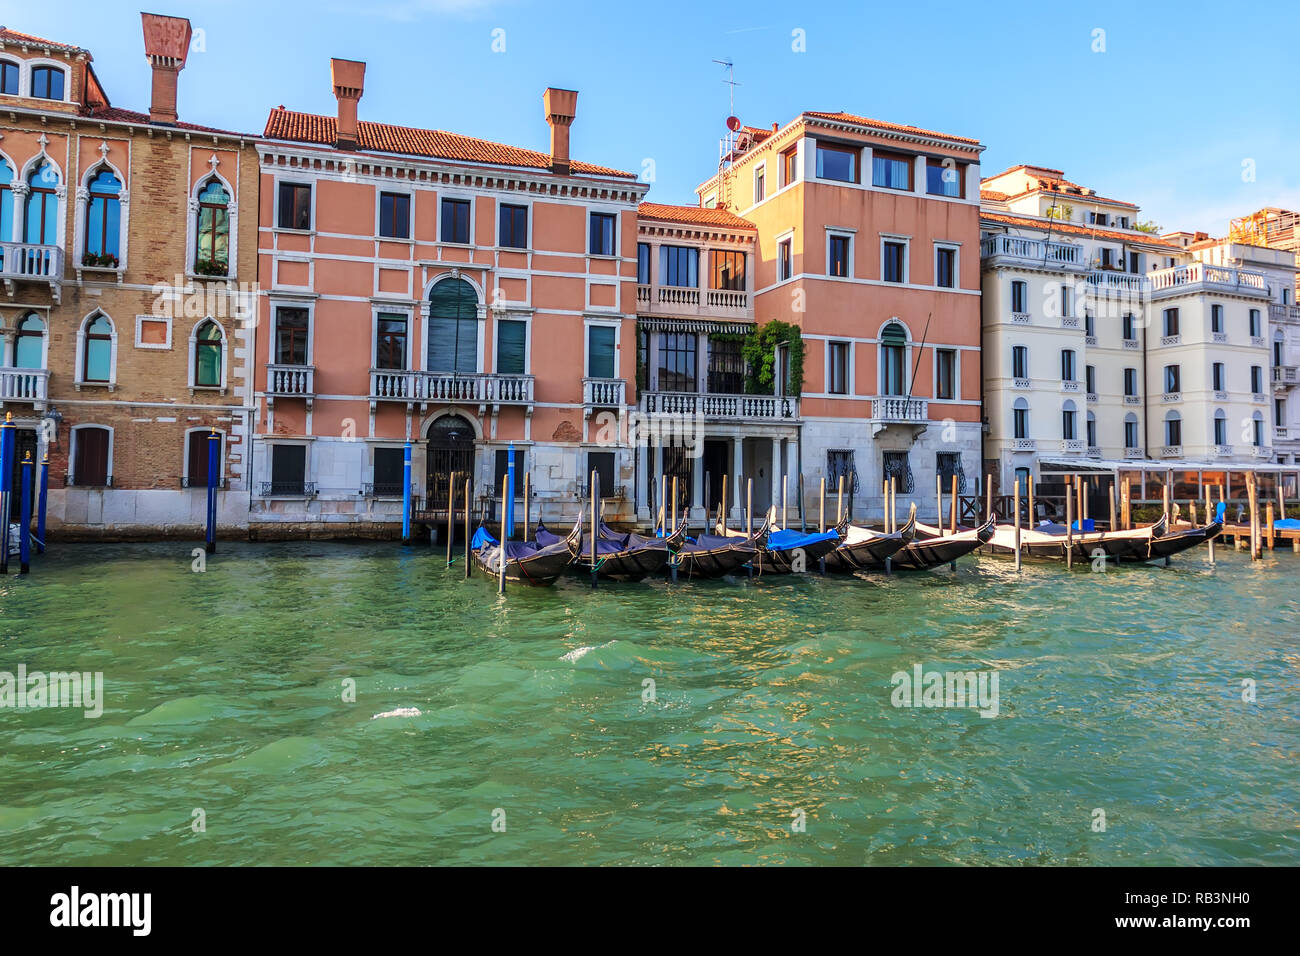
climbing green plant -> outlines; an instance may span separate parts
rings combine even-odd
[[[743,338],[742,354],[747,368],[746,390],[752,394],[772,394],[775,383],[775,356],[778,345],[786,344],[789,348],[790,372],[786,387],[786,395],[799,396],[802,390],[804,355],[804,347],[798,326],[777,320],[759,326]]]

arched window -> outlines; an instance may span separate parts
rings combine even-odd
[[[23,241],[27,243],[51,245],[57,245],[59,224],[57,188],[59,184],[58,172],[50,162],[42,161],[28,176],[29,193],[26,204]]]
[[[218,387],[222,385],[222,352],[223,342],[221,330],[212,320],[205,320],[196,330],[194,350],[194,382],[195,386]]]
[[[1029,435],[1029,404],[1025,398],[1017,398],[1013,405],[1013,423],[1014,429],[1013,434],[1015,439],[1027,439]]]
[[[0,160],[0,241],[11,241],[13,236],[14,208],[13,178],[14,174],[12,169],[7,162]]]
[[[1094,448],[1098,446],[1096,424],[1096,416],[1094,412],[1088,411],[1086,419],[1086,442],[1089,448]]]
[[[229,216],[230,196],[220,180],[214,177],[205,184],[198,197],[197,240],[195,259],[195,271],[203,275],[225,276],[229,274],[229,243],[230,239]]]
[[[1262,447],[1264,444],[1264,419],[1262,413],[1257,410],[1252,413],[1253,444],[1257,447]]]
[[[84,335],[82,373],[82,382],[107,383],[111,381],[112,371],[112,349],[113,329],[111,321],[104,314],[98,313],[86,323]]]
[[[463,279],[444,279],[436,284],[430,292],[429,338],[427,356],[427,370],[432,371],[472,373],[478,371],[478,296],[472,285]]]
[[[105,487],[111,484],[110,466],[112,433],[109,429],[96,426],[83,426],[72,429],[72,461],[71,484],[76,486]]]
[[[1181,423],[1181,416],[1179,412],[1172,410],[1167,413],[1165,420],[1165,444],[1168,446],[1181,446],[1182,442]]]
[[[19,65],[14,62],[6,60],[0,62],[0,94],[17,96],[19,92]]]
[[[1228,444],[1227,439],[1227,421],[1225,412],[1221,409],[1217,409],[1214,414],[1213,423],[1214,444],[1217,446],[1223,446]]]
[[[1066,400],[1062,407],[1062,437],[1064,440],[1071,441],[1076,439],[1076,426],[1077,408],[1075,404],[1072,400]]]
[[[1138,427],[1139,429],[1139,420],[1135,413],[1131,412],[1125,415],[1124,424],[1124,440],[1126,449],[1136,449],[1140,447]]]
[[[880,354],[882,395],[899,396],[908,394],[906,354],[907,336],[906,330],[899,322],[889,322],[880,333]]]
[[[43,321],[34,313],[29,313],[20,319],[16,327],[13,349],[12,364],[15,368],[37,369],[44,368],[43,343],[45,328]]]
[[[120,237],[121,207],[120,203],[121,183],[109,168],[102,167],[90,178],[87,210],[84,255],[86,265],[117,266],[120,252]]]
[[[64,100],[65,75],[63,70],[56,67],[46,66],[37,66],[32,69],[31,78],[31,96],[38,98],[54,100]]]

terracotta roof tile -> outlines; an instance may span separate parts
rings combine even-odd
[[[1062,171],[1022,164],[990,177],[982,178],[982,184],[994,181],[1010,173],[1022,170],[1032,170],[1059,174],[1055,176],[1034,177],[1037,184],[1017,194],[1006,197],[1010,199],[1031,195],[1036,192],[1049,192],[1054,191],[1061,195],[1077,197],[1078,201],[1092,201],[1138,209],[1137,204],[1093,194],[1085,194],[1086,187],[1064,178]]]
[[[87,51],[77,46],[44,39],[15,31],[0,25],[0,42],[43,47],[64,51],[82,53]]]
[[[895,124],[868,118],[845,112],[829,112],[807,111],[803,114],[812,117],[840,122],[853,123],[920,135],[936,137],[979,146],[979,140],[939,132],[907,125]]]
[[[999,202],[1006,201],[1009,197],[1008,193],[992,190],[987,190],[981,189],[980,196],[982,201],[990,201]]]
[[[726,210],[680,205],[673,205],[645,202],[638,205],[638,218],[677,223],[754,231],[756,227],[753,223]]]
[[[418,129],[364,121],[358,122],[358,148],[362,150],[422,156],[455,161],[541,169],[550,169],[550,156],[544,153],[443,131]],[[335,143],[336,117],[276,109],[269,114],[264,134],[266,138],[331,146]],[[571,171],[577,173],[635,179],[635,174],[574,160]]]
[[[81,115],[89,119],[106,122],[118,122],[151,125],[149,114],[115,107],[102,107],[81,110]],[[173,128],[197,132],[210,133],[231,136],[244,136],[252,138],[251,134],[208,127],[185,122],[177,122]]]
[[[1041,218],[1018,216],[988,211],[981,211],[981,220],[1006,225],[1036,228],[1045,230],[1050,228],[1052,232],[1087,237],[1098,238],[1162,248],[1181,250],[1181,246],[1150,234],[1138,231],[1130,232],[1091,227]]]

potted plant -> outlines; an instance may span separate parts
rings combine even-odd
[[[83,254],[82,263],[83,267],[109,269],[116,269],[119,265],[119,260],[117,256],[109,253],[96,253],[88,252]]]
[[[197,274],[205,276],[217,276],[224,277],[228,275],[228,263],[217,260],[209,259],[197,261],[195,269]]]

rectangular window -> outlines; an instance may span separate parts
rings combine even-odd
[[[730,336],[710,336],[708,346],[707,388],[710,393],[721,394],[742,394],[745,390],[745,367],[741,342],[738,338]]]
[[[887,282],[902,283],[906,281],[906,243],[894,241],[885,241],[882,245],[882,280]]]
[[[816,150],[816,165],[818,178],[852,183],[857,181],[857,165],[858,151],[854,149],[819,145]]]
[[[275,444],[271,450],[271,494],[279,495],[302,496],[305,491],[305,468],[306,446]]]
[[[1213,391],[1224,391],[1224,364],[1217,362],[1212,364],[1212,387]]]
[[[1138,448],[1138,423],[1135,421],[1127,421],[1124,423],[1125,443],[1125,448]]]
[[[1012,311],[1016,313],[1027,313],[1027,283],[1022,280],[1012,280],[1011,287]]]
[[[780,154],[782,173],[782,185],[790,185],[798,180],[798,155],[797,146],[792,146]]]
[[[1027,347],[1023,346],[1013,346],[1012,353],[1012,366],[1013,378],[1022,379],[1028,378],[1027,363]]]
[[[616,329],[610,326],[590,325],[588,329],[588,357],[587,378],[615,378],[615,347]]]
[[[107,428],[91,427],[85,427],[74,430],[73,478],[73,484],[81,486],[102,487],[109,483],[108,461],[110,440],[110,433]]]
[[[1214,444],[1222,446],[1227,444],[1226,437],[1226,418],[1214,418]]]
[[[659,281],[661,285],[684,288],[699,288],[698,274],[699,248],[668,245],[661,245],[660,250],[660,270]]]
[[[19,69],[16,63],[4,62],[0,64],[0,94],[17,96],[19,91]]]
[[[443,199],[441,203],[441,241],[445,243],[470,244],[470,216],[471,204],[469,200]]]
[[[1132,274],[1139,274],[1139,253],[1131,252],[1128,256],[1128,271]]]
[[[1262,383],[1263,383],[1262,366],[1252,366],[1250,378],[1251,384],[1251,390],[1252,394],[1259,394],[1263,392]]]
[[[1211,306],[1211,331],[1214,333],[1221,333],[1224,331],[1223,324],[1223,305],[1216,304]]]
[[[279,187],[278,227],[284,229],[307,230],[311,228],[311,186],[306,184],[290,183],[281,183]]]
[[[611,452],[587,452],[587,466],[583,476],[583,485],[590,481],[592,473],[595,472],[602,497],[614,496],[617,492],[615,481],[615,454]]]
[[[1166,394],[1178,393],[1181,391],[1180,384],[1180,366],[1176,365],[1165,366],[1164,372],[1165,378],[1165,385],[1164,390]]]
[[[1071,382],[1075,381],[1075,351],[1067,349],[1061,351],[1061,376],[1063,382]]]
[[[1136,324],[1135,317],[1132,313],[1123,315],[1122,326],[1122,331],[1123,339],[1127,341],[1132,341],[1136,340]]]
[[[373,493],[378,496],[386,496],[393,497],[402,495],[404,490],[404,452],[403,448],[387,447],[376,447],[374,451],[373,478]]]
[[[787,239],[780,242],[778,246],[778,280],[783,281],[791,279],[793,274],[792,257],[792,240]]]
[[[613,256],[616,254],[615,232],[616,216],[608,213],[591,213],[589,223],[589,255]]]
[[[1123,370],[1124,392],[1125,397],[1136,397],[1138,393],[1137,390],[1137,368],[1126,368]]]
[[[742,291],[746,290],[746,254],[740,251],[720,250],[711,250],[710,254],[711,272],[711,288],[719,290]]]
[[[1029,411],[1027,407],[1015,407],[1013,410],[1013,423],[1014,437],[1018,439],[1023,439],[1028,437],[1028,417]]]
[[[1179,311],[1176,307],[1163,310],[1163,336],[1175,336],[1179,335]]]
[[[1254,308],[1249,310],[1249,335],[1253,337],[1257,337],[1261,335],[1261,310]]]
[[[647,285],[651,283],[651,247],[649,243],[638,243],[638,267],[637,280],[638,284]]]
[[[522,249],[528,248],[528,207],[523,205],[507,204],[500,205],[499,216],[499,225],[498,246]]]
[[[494,482],[493,487],[499,496],[508,474],[509,464],[509,449],[496,449],[494,456]],[[526,451],[518,447],[515,451],[515,468],[514,495],[517,499],[522,497],[523,485],[523,476],[526,470]],[[516,516],[517,521],[521,519],[521,515],[517,511]]]
[[[881,347],[881,359],[883,366],[883,382],[884,394],[888,396],[901,396],[906,395],[908,391],[906,357],[906,350],[904,345],[887,344]]]
[[[943,288],[956,288],[957,249],[941,246],[936,248],[936,285]]]
[[[1073,315],[1072,306],[1072,289],[1068,286],[1062,285],[1060,292],[1060,301],[1061,313],[1063,317],[1068,317]]]
[[[932,195],[963,199],[964,191],[965,167],[950,160],[927,159],[927,193]]]
[[[186,436],[187,444],[187,472],[188,488],[206,488],[209,472],[209,430],[189,431]],[[218,462],[221,460],[223,438],[218,439]]]
[[[1181,435],[1181,419],[1176,418],[1166,419],[1166,444],[1172,446],[1178,446],[1182,444]]]
[[[1085,391],[1089,394],[1096,394],[1096,370],[1094,365],[1085,365]]]
[[[526,374],[526,355],[527,323],[519,320],[497,320],[497,358],[496,371],[502,374]]]
[[[760,166],[755,170],[754,179],[754,204],[761,202],[765,197],[765,166]]]
[[[387,370],[405,370],[407,366],[407,318],[404,314],[380,313],[376,321],[376,347],[375,368]]]
[[[693,392],[697,390],[697,335],[693,333],[662,333],[660,337],[659,352],[658,389],[662,391],[683,392]]]
[[[379,201],[379,236],[385,238],[406,239],[410,238],[410,194],[382,192]]]
[[[301,366],[307,365],[308,347],[308,331],[309,325],[307,309],[299,307],[279,307],[276,312],[275,364]]]
[[[873,174],[872,184],[877,187],[910,191],[912,187],[912,178],[913,158],[906,155],[875,151],[872,158]]]
[[[850,236],[830,235],[828,245],[828,275],[839,277],[848,277],[850,273],[850,257],[851,241]]]
[[[1084,319],[1085,335],[1090,338],[1095,336],[1095,322],[1094,317],[1090,311],[1085,311]]]
[[[848,368],[850,344],[845,342],[830,342],[828,358],[828,392],[832,394],[848,394]]]
[[[1076,411],[1068,409],[1063,409],[1062,416],[1062,436],[1064,440],[1070,441],[1075,439],[1076,435]]]
[[[955,398],[956,392],[955,382],[956,374],[956,351],[951,349],[936,349],[936,381],[935,398],[942,400],[951,400]]]

